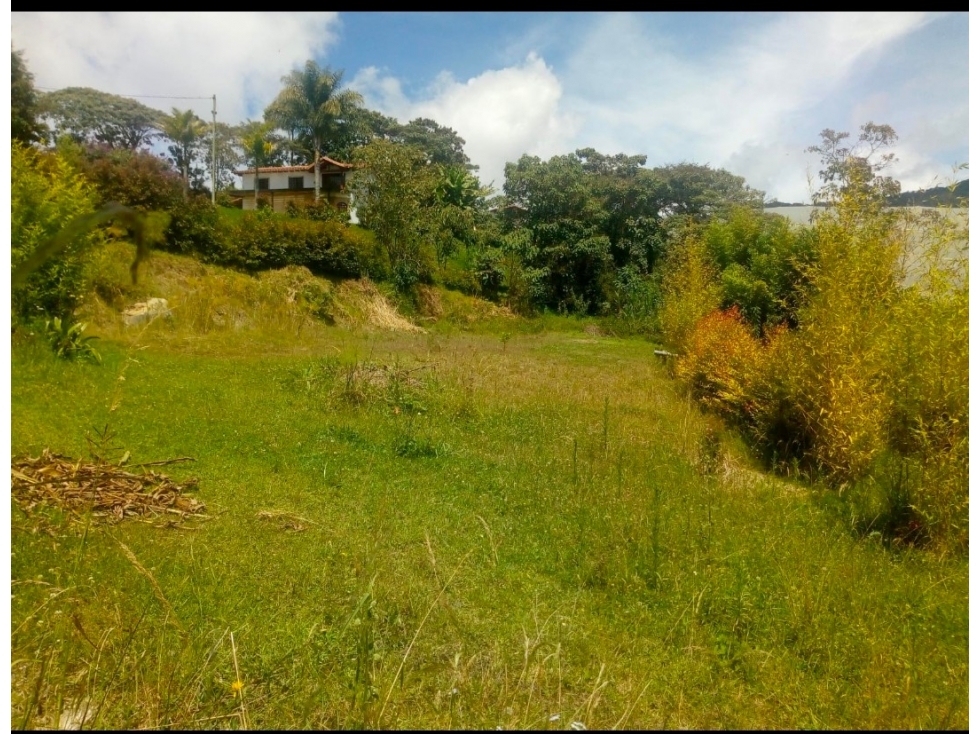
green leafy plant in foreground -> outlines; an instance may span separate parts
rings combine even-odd
[[[94,336],[83,336],[88,324],[82,322],[72,323],[67,319],[55,317],[45,323],[45,335],[53,350],[60,358],[70,360],[80,357],[88,359],[99,364],[103,363],[100,355],[90,343],[99,338]]]

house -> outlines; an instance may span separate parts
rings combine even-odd
[[[314,178],[315,174],[315,165],[268,167],[257,168],[258,198],[269,203],[274,212],[285,212],[289,202],[313,202],[315,198]],[[346,188],[347,176],[354,168],[353,164],[343,163],[324,156],[320,160],[321,189],[320,198],[341,210],[349,209],[352,199]],[[242,199],[242,209],[253,211],[256,207],[256,168],[235,171],[242,179],[242,189],[233,193]]]

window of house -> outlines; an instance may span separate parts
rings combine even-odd
[[[304,187],[304,179],[301,175],[297,177],[289,177],[288,182],[288,188],[291,190],[302,190]]]
[[[326,173],[322,175],[322,188],[328,191],[339,191],[343,189],[344,181],[344,173]]]
[[[258,190],[265,191],[269,190],[269,178],[258,178]]]

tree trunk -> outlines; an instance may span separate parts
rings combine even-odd
[[[260,158],[256,156],[254,160],[254,169],[255,173],[254,178],[254,188],[255,210],[257,211],[260,209],[259,204],[259,167],[261,162]]]
[[[315,201],[318,203],[320,199],[320,185],[321,181],[320,172],[320,144],[318,139],[314,139],[315,156],[314,173]]]
[[[183,197],[185,201],[188,199],[189,191],[189,163],[186,150],[183,157],[183,177],[184,181],[183,192]]]

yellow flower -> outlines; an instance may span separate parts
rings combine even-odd
[[[233,696],[238,696],[243,688],[243,684],[240,680],[236,680],[231,686]]]

